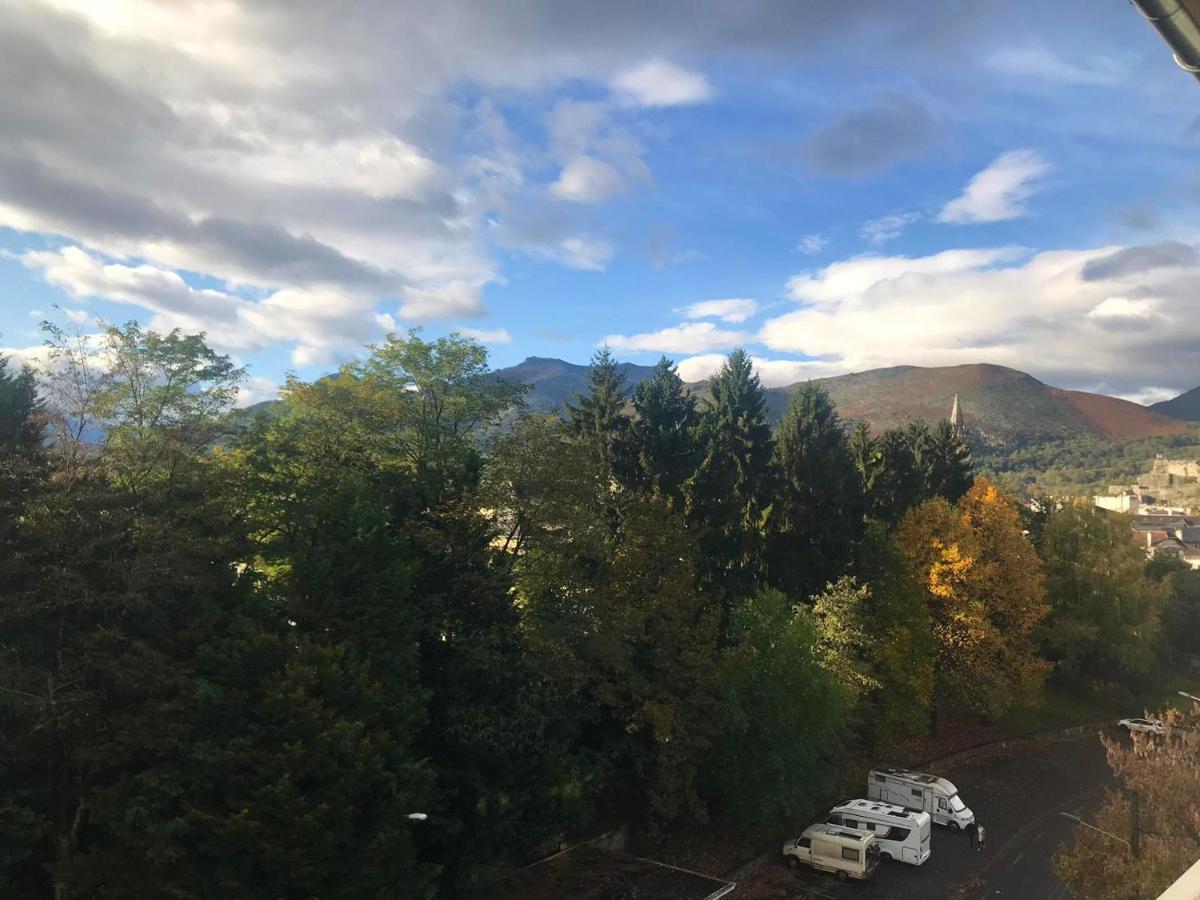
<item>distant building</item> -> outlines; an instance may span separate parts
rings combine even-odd
[[[1100,508],[1121,513],[1138,514],[1141,509],[1142,496],[1136,488],[1127,488],[1114,493],[1113,488],[1117,486],[1111,486],[1109,495],[1095,495],[1093,499],[1094,505]]]
[[[960,408],[959,396],[956,392],[953,397],[952,405],[949,417],[949,424],[956,435],[961,438],[965,437],[965,425]]]
[[[1131,525],[1132,539],[1137,546],[1145,551],[1148,559],[1167,556],[1179,559],[1194,569],[1200,569],[1200,517],[1174,514],[1145,513],[1133,516]]]

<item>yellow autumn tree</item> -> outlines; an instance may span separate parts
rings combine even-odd
[[[934,707],[948,700],[985,712],[992,708],[995,678],[990,670],[999,636],[995,634],[982,603],[972,590],[976,553],[973,536],[965,526],[957,509],[942,498],[935,498],[910,511],[898,526],[896,539],[926,592],[931,628],[936,646],[934,672]]]
[[[999,716],[1015,703],[1037,700],[1048,665],[1038,657],[1032,633],[1047,611],[1040,559],[1022,531],[1020,518],[1012,502],[987,479],[979,478],[957,507],[938,497],[910,511],[898,527],[897,540],[926,591],[936,643],[935,702],[952,700],[988,716]]]
[[[959,503],[962,522],[973,538],[975,562],[970,574],[972,594],[978,598],[1001,640],[997,647],[996,671],[1001,678],[1006,695],[1011,702],[1036,702],[1041,695],[1045,678],[1051,667],[1039,654],[1033,632],[1049,612],[1042,563],[1025,530],[1018,511],[1012,499],[987,478],[979,477]]]

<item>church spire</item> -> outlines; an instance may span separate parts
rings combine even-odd
[[[960,410],[959,395],[956,393],[953,398],[952,406],[949,418],[949,422],[951,426],[956,433],[961,433],[964,426]]]

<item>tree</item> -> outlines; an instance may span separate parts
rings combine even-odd
[[[810,813],[808,798],[825,795],[834,785],[842,727],[850,705],[847,690],[835,674],[822,667],[818,625],[806,608],[796,608],[782,593],[769,588],[735,605],[729,625],[730,645],[722,652],[720,682],[726,691],[724,726],[705,767],[705,783],[716,808],[726,818],[746,824],[766,824]]]
[[[929,596],[933,632],[938,644],[936,687],[941,698],[952,699],[988,716],[997,716],[1015,703],[1037,701],[1047,667],[1039,656],[1034,636],[1036,627],[1046,615],[1045,591],[1038,556],[1024,534],[1015,505],[987,479],[980,478],[956,509],[941,497],[928,501],[910,512],[898,527],[897,538]]]
[[[1169,588],[1146,574],[1144,552],[1130,541],[1128,521],[1124,516],[1110,515],[1082,502],[1052,513],[1044,531],[1043,552],[1051,610],[1041,630],[1042,646],[1061,674],[1075,678],[1133,683],[1147,676],[1155,665],[1162,613]]]
[[[1147,576],[1163,584],[1168,593],[1162,615],[1163,634],[1169,644],[1178,652],[1193,655],[1200,655],[1200,574],[1178,558],[1160,554],[1146,564]]]
[[[871,638],[867,650],[866,670],[878,686],[867,690],[860,702],[860,724],[869,740],[876,744],[903,736],[925,733],[929,726],[934,684],[936,644],[931,628],[931,615],[926,593],[891,531],[881,522],[869,521],[853,568],[869,589],[863,611],[864,630]]]
[[[730,597],[750,595],[759,586],[765,571],[765,535],[772,494],[772,437],[766,418],[764,393],[749,356],[741,349],[733,351],[710,383],[711,396],[701,413],[700,434],[704,456],[685,488],[687,519],[700,529],[701,558],[704,562],[706,583]]]
[[[947,421],[943,419],[937,422],[932,429],[924,433],[923,445],[920,449],[920,463],[924,484],[923,499],[940,496],[952,503],[957,503],[970,489],[974,481],[973,465],[969,446]]]
[[[805,600],[845,573],[863,528],[862,490],[844,430],[826,391],[810,381],[792,396],[791,404],[775,434],[774,461],[778,479],[770,526],[768,559],[771,583],[797,601]]]
[[[868,512],[873,516],[891,524],[897,523],[909,509],[921,502],[923,491],[922,477],[914,458],[911,436],[902,429],[888,430],[877,438],[868,440],[866,432],[853,435],[854,455],[862,475]]]
[[[1120,786],[1108,792],[1103,804],[1089,820],[1090,827],[1077,824],[1071,842],[1058,852],[1055,869],[1077,896],[1108,900],[1155,896],[1163,892],[1200,857],[1200,724],[1200,709],[1195,708],[1186,715],[1174,709],[1165,714],[1166,733],[1162,738],[1135,734],[1132,745],[1103,738],[1109,764]]]
[[[8,454],[27,457],[40,449],[43,437],[44,413],[33,370],[28,366],[24,366],[15,374],[9,372],[9,359],[0,356],[0,456]]]
[[[869,586],[860,583],[852,576],[844,576],[836,582],[828,584],[823,592],[813,598],[811,613],[819,635],[817,654],[820,665],[844,686],[849,696],[856,700],[862,693],[880,687],[881,683],[872,675],[870,664],[870,647],[874,640],[868,629],[868,612],[871,594]]]
[[[489,371],[487,349],[478,342],[455,333],[431,342],[423,341],[417,328],[402,337],[390,333],[383,344],[372,345],[365,360],[342,367],[339,378],[361,383],[359,412],[370,416],[370,426],[378,430],[381,441],[378,453],[385,455],[390,465],[401,465],[410,472],[421,489],[421,500],[432,506],[445,497],[459,495],[476,487],[481,467],[481,430],[498,423],[501,415],[521,403],[527,386],[495,378]]]
[[[4,742],[0,800],[15,828],[5,836],[4,878],[28,897],[112,897],[292,894],[302,890],[365,897],[422,895],[431,872],[415,863],[410,826],[400,810],[428,801],[428,777],[420,760],[408,752],[405,730],[419,709],[379,708],[375,681],[339,648],[317,648],[263,596],[243,518],[231,514],[226,473],[198,443],[217,431],[232,369],[196,336],[159,336],[128,326],[110,333],[108,354],[74,355],[50,375],[67,383],[56,395],[76,397],[78,410],[96,411],[109,430],[100,449],[62,458],[70,477],[48,470],[10,506],[16,523],[0,529],[0,731]]]
[[[596,793],[625,812],[645,816],[653,823],[685,817],[704,819],[707,810],[696,784],[699,767],[710,749],[721,720],[716,667],[719,609],[699,586],[695,550],[688,531],[661,499],[626,494],[615,501],[619,525],[604,557],[577,553],[575,543],[553,526],[538,530],[517,565],[519,594],[533,645],[580,728],[580,755],[595,760],[586,779],[598,783]],[[590,496],[572,519],[594,519],[599,499]]]
[[[973,538],[974,565],[971,570],[971,590],[981,600],[990,622],[999,636],[997,670],[1007,703],[1032,703],[1040,697],[1045,676],[1050,666],[1041,658],[1036,638],[1036,629],[1049,612],[1041,561],[1024,531],[1022,520],[1015,504],[988,479],[980,477],[962,499],[959,508],[963,523]]]
[[[650,376],[638,384],[633,397],[634,415],[620,448],[622,482],[656,497],[663,497],[673,509],[682,509],[684,484],[696,469],[699,453],[696,431],[698,417],[695,398],[686,388],[673,363],[664,356],[655,366]]]
[[[477,481],[482,460],[480,428],[508,407],[513,391],[480,375],[479,355],[461,338],[428,345],[412,334],[378,347],[359,365],[316,383],[288,382],[282,414],[245,435],[230,460],[242,478],[243,504],[258,540],[256,561],[267,577],[266,588],[297,630],[322,647],[343,650],[373,677],[383,706],[394,708],[400,723],[415,703],[421,712],[410,743],[438,780],[429,818],[419,830],[421,858],[441,863],[440,896],[477,896],[493,873],[562,826],[554,810],[558,791],[556,719],[542,702],[536,675],[531,672],[509,579],[509,561],[494,550],[495,520],[482,513]]]
[[[593,355],[588,375],[588,394],[575,394],[576,405],[567,404],[568,419],[575,436],[586,445],[596,457],[605,481],[602,489],[607,490],[613,473],[616,453],[629,421],[623,412],[628,398],[624,374],[620,372],[610,349],[606,346]]]

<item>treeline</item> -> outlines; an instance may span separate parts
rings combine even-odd
[[[787,821],[836,779],[844,748],[867,749],[931,729],[948,710],[998,717],[1015,703],[1036,702],[1047,674],[1124,685],[1150,676],[1169,628],[1193,629],[1199,594],[1188,572],[1148,572],[1123,523],[1081,507],[1029,522],[994,484],[973,476],[969,450],[946,422],[877,435],[846,429],[820,388],[804,387],[774,434],[766,424],[762,389],[745,353],[733,352],[699,405],[666,359],[630,393],[606,351],[594,358],[587,391],[560,416],[516,416],[524,387],[495,380],[481,345],[463,338],[392,337],[331,378],[286,383],[281,410],[230,438],[222,425],[243,373],[196,336],[159,335],[131,325],[106,330],[101,347],[52,331],[42,405],[31,373],[0,372],[0,886],[24,897],[471,897],[488,895],[496,878],[600,820],[629,819],[657,828],[690,821]]]

